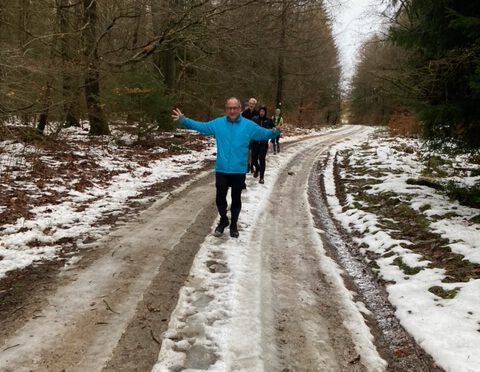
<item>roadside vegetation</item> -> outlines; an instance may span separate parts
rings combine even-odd
[[[339,151],[335,168],[338,181],[337,188],[338,194],[343,196],[344,213],[353,208],[375,216],[377,222],[375,227],[387,232],[392,238],[402,242],[400,246],[416,254],[421,265],[406,262],[394,247],[386,248],[382,254],[383,258],[393,257],[392,264],[398,266],[406,276],[416,275],[425,268],[436,268],[444,271],[443,283],[467,282],[480,277],[480,262],[471,262],[460,253],[452,251],[451,246],[460,242],[450,240],[433,225],[438,221],[445,225],[449,221],[475,226],[480,231],[479,221],[480,213],[478,202],[480,195],[479,161],[475,156],[460,156],[454,159],[447,153],[425,151],[420,140],[390,137],[387,131],[380,131],[375,135],[379,143],[364,142],[359,148]],[[431,288],[431,292],[443,298],[453,298],[459,290],[449,290],[436,286]],[[441,209],[427,202],[426,192],[435,194],[444,199],[444,204],[449,206]],[[369,252],[373,267],[380,255]],[[378,144],[387,143],[392,152],[382,153],[386,150]],[[370,232],[368,228],[356,232],[358,237]],[[461,206],[469,207],[469,216],[461,212]],[[391,168],[391,162],[393,157],[398,166]],[[391,182],[393,186],[385,187],[384,182]],[[368,247],[359,245],[359,249]]]
[[[382,155],[378,147],[365,141],[359,148],[340,151],[337,156],[340,160],[335,167],[339,183],[339,195],[343,195],[343,203],[345,211],[352,207],[377,216],[377,227],[388,232],[392,238],[402,241],[401,245],[418,255],[420,261],[426,260],[429,264],[416,266],[407,263],[390,248],[384,250],[383,257],[394,257],[393,264],[397,266],[407,275],[415,275],[425,267],[445,270],[444,283],[464,282],[480,278],[480,264],[471,262],[461,254],[452,252],[450,244],[456,243],[444,237],[431,226],[436,221],[453,219],[465,219],[468,224],[479,224],[480,208],[473,217],[467,218],[456,212],[456,203],[474,208],[479,208],[478,201],[480,194],[479,164],[477,157],[465,156],[452,160],[450,154],[437,152],[426,155],[419,140],[409,139],[399,140],[389,136],[388,132],[380,131],[375,135],[380,141],[386,141],[395,152],[387,154],[401,162],[403,158],[408,165],[414,159],[420,166],[415,178],[391,168],[389,162],[382,163]],[[427,188],[432,192],[447,198],[453,206],[447,213],[439,214],[431,210],[433,206],[426,203],[420,203],[414,199],[420,194],[422,188]],[[390,177],[405,181],[404,186],[399,182],[400,193],[393,191],[395,187],[387,191],[371,192],[377,186],[381,185]],[[457,290],[445,290],[438,286],[430,288],[433,293],[443,298],[453,298]],[[347,203],[346,195],[354,202]],[[358,232],[359,236],[369,231]]]

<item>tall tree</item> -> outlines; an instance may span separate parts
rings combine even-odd
[[[86,67],[85,76],[85,94],[88,111],[88,115],[90,124],[90,134],[97,135],[109,134],[109,127],[104,114],[102,106],[100,102],[100,63],[97,50],[97,33],[96,29],[97,23],[97,4],[96,0],[83,0],[84,20],[83,35],[83,44]]]
[[[439,144],[453,139],[472,149],[480,149],[480,89],[478,89],[480,78],[480,8],[477,1],[463,0],[410,0],[401,3],[397,22],[391,29],[392,40],[401,47],[414,52],[409,62],[411,72],[417,79],[414,107],[422,122],[425,135],[435,143]]]
[[[402,111],[411,104],[416,83],[407,71],[406,65],[408,61],[409,53],[402,49],[393,45],[390,40],[375,35],[365,41],[360,50],[359,62],[356,67],[355,73],[352,79],[349,96],[349,102],[350,122],[383,125],[388,123],[392,114],[397,111]]]
[[[280,23],[280,27],[278,49],[277,75],[277,82],[276,103],[276,107],[280,107],[282,103],[283,99],[284,74],[285,58],[286,43],[287,21],[287,15],[288,9],[290,2],[286,0],[283,0],[282,3],[281,13],[279,19]]]
[[[129,118],[131,122],[153,120],[160,128],[162,121],[170,123],[164,112],[172,98],[193,114],[208,116],[216,115],[226,96],[234,95],[244,99],[254,96],[272,108],[281,101],[285,113],[291,118],[301,117],[304,122],[315,124],[334,121],[339,96],[338,91],[339,74],[336,50],[322,2],[317,0],[220,0],[216,1],[158,0],[123,0],[111,1],[81,0],[18,0],[13,7],[0,5],[0,66],[4,79],[0,79],[0,107],[3,117],[25,117],[31,119],[43,113],[45,121],[77,125],[80,119],[88,117],[92,134],[108,133],[107,117]]]
[[[75,112],[75,101],[79,98],[77,88],[74,83],[76,66],[73,49],[75,44],[76,39],[73,18],[75,14],[72,10],[78,8],[78,5],[73,4],[70,0],[56,0],[57,15],[59,24],[60,42],[60,51],[62,76],[63,114],[64,122],[67,127],[74,126],[79,126],[79,120]]]

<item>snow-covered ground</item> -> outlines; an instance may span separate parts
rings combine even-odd
[[[196,151],[159,159],[146,164],[142,164],[125,156],[123,149],[108,141],[104,147],[87,147],[74,149],[77,154],[96,163],[99,169],[98,173],[114,170],[119,173],[105,184],[92,180],[92,186],[78,192],[73,186],[78,183],[82,172],[78,171],[75,179],[70,180],[70,185],[65,185],[62,180],[49,180],[47,191],[35,190],[40,198],[43,194],[61,193],[65,195],[55,204],[45,204],[31,209],[32,218],[20,218],[13,224],[1,224],[0,237],[0,279],[10,270],[20,269],[41,260],[55,258],[64,245],[55,243],[64,238],[74,238],[79,248],[84,246],[83,242],[105,236],[112,226],[97,223],[108,215],[120,215],[125,213],[125,207],[130,198],[138,196],[142,191],[150,186],[167,179],[189,174],[192,170],[201,168],[205,160],[213,160],[215,151],[212,140],[205,150],[200,152]],[[0,172],[7,172],[6,165],[10,165],[12,159],[25,164],[22,155],[36,151],[33,147],[9,142],[0,142],[0,165],[4,165]],[[83,131],[72,127],[61,134],[69,140],[74,139],[81,143],[88,140]],[[17,181],[11,186],[23,189],[36,187],[27,181]],[[26,169],[20,169],[20,173],[29,175],[30,169],[27,165]],[[37,155],[45,162],[49,161],[41,152]],[[49,162],[52,167],[59,166],[53,161]],[[163,149],[153,149],[154,152],[167,151]],[[76,164],[81,170],[81,164]],[[13,178],[20,178],[14,174]]]
[[[477,371],[480,364],[480,279],[457,283],[443,283],[444,270],[427,267],[428,262],[408,249],[409,242],[392,239],[387,229],[380,227],[376,216],[356,208],[354,197],[347,194],[348,210],[343,209],[336,195],[333,179],[333,160],[336,153],[341,158],[343,150],[352,149],[351,162],[364,162],[371,170],[380,169],[385,175],[377,185],[367,192],[376,193],[390,190],[400,195],[408,194],[412,208],[428,217],[432,215],[443,215],[454,210],[457,217],[432,222],[429,227],[449,241],[452,251],[460,253],[473,263],[480,263],[480,227],[467,220],[480,213],[476,209],[464,207],[425,186],[410,187],[405,180],[420,174],[423,166],[415,154],[401,153],[394,146],[399,143],[418,148],[420,142],[404,139],[386,142],[375,136],[372,128],[365,128],[364,133],[331,148],[325,174],[326,189],[332,212],[348,231],[361,231],[363,236],[357,240],[368,248],[363,248],[381,255],[388,250],[396,254],[378,259],[379,273],[388,283],[389,299],[397,309],[397,314],[402,324],[446,371]],[[97,163],[104,169],[123,169],[107,186],[94,185],[82,191],[69,191],[59,204],[42,206],[32,210],[32,218],[18,219],[14,224],[1,224],[0,237],[0,278],[10,270],[22,268],[42,259],[54,259],[62,246],[55,244],[35,247],[35,242],[53,243],[64,237],[74,238],[81,249],[85,236],[97,238],[106,234],[110,227],[96,224],[107,213],[121,213],[129,197],[140,194],[143,189],[160,181],[185,174],[214,158],[215,149],[211,141],[206,150],[157,160],[147,164],[120,164],[116,159],[114,149],[98,154]],[[245,266],[248,252],[238,251],[238,244],[250,241],[249,230],[244,221],[254,221],[263,206],[262,201],[278,171],[291,154],[287,151],[276,157],[269,156],[265,185],[249,183],[241,215],[241,235],[239,240],[206,238],[192,267],[191,276],[204,282],[204,291],[200,297],[188,284],[181,290],[180,299],[171,320],[155,370],[162,371],[178,363],[182,355],[181,350],[189,345],[175,343],[175,334],[182,321],[182,316],[191,316],[192,301],[205,302],[204,311],[195,314],[202,329],[195,330],[204,334],[204,348],[213,349],[219,359],[211,370],[223,371],[229,360],[229,344],[234,336],[238,345],[250,346],[253,354],[262,342],[258,339],[248,339],[231,320],[248,315],[248,307],[256,303],[235,303],[237,295],[244,300],[254,298],[244,293],[250,279],[260,274],[255,271],[258,266]],[[230,269],[229,273],[211,272],[204,263],[219,251],[223,252]],[[3,142],[0,146],[0,164],[7,164],[14,151],[26,151],[14,144]],[[400,268],[392,263],[395,257],[401,257],[407,265],[424,268],[417,275],[405,275]],[[433,286],[440,286],[446,289],[459,289],[454,299],[442,299],[427,290]],[[462,180],[467,184],[478,182],[479,178],[472,177]],[[52,182],[50,191],[66,192],[64,184],[54,191]],[[368,340],[368,331],[360,327],[358,331]],[[362,146],[367,141],[371,150],[362,151]],[[252,318],[252,325],[261,320]]]
[[[342,151],[350,150],[349,167],[354,167],[358,164],[370,170],[372,174],[379,170],[385,174],[367,193],[374,194],[391,191],[410,204],[413,209],[429,218],[433,216],[443,216],[455,211],[455,217],[431,221],[430,228],[448,241],[452,252],[461,254],[470,262],[480,264],[480,225],[469,221],[472,217],[479,216],[480,210],[463,206],[429,187],[407,184],[406,179],[420,177],[425,166],[419,159],[418,151],[411,153],[398,151],[399,145],[406,145],[417,150],[422,146],[419,141],[400,139],[389,142],[370,133],[367,139],[356,138],[334,146],[331,150],[325,178],[329,204],[336,217],[347,231],[361,233],[361,237],[356,238],[357,242],[383,257],[376,260],[382,278],[389,283],[387,287],[390,302],[396,307],[396,315],[407,330],[426,351],[447,371],[478,371],[480,364],[480,279],[472,279],[466,282],[445,283],[445,270],[427,267],[430,262],[407,248],[412,242],[392,238],[389,231],[380,225],[377,216],[355,207],[355,197],[347,194],[348,209],[344,210],[337,197],[332,175],[335,154],[339,163],[343,160]],[[447,290],[459,290],[453,299],[442,299],[427,290],[435,285]],[[407,275],[393,262],[398,256],[410,267],[423,267],[416,275]],[[468,186],[480,181],[480,176],[472,177],[467,174],[461,180],[454,176],[450,179]],[[457,157],[455,167],[463,169],[479,169],[467,163],[465,157]],[[442,182],[449,181],[445,175]]]
[[[31,218],[18,218],[15,223],[5,223],[0,220],[0,280],[10,270],[20,269],[44,259],[55,259],[62,248],[62,244],[55,244],[70,238],[75,239],[77,247],[82,248],[85,242],[104,237],[113,226],[97,223],[107,216],[124,214],[128,199],[139,196],[142,191],[155,184],[169,179],[187,175],[205,165],[205,161],[215,159],[215,147],[213,139],[203,137],[196,140],[205,142],[203,151],[187,151],[187,153],[161,158],[148,163],[140,162],[108,138],[102,146],[77,146],[90,141],[83,130],[78,128],[71,128],[62,130],[60,141],[70,142],[75,141],[74,153],[82,158],[96,163],[100,175],[104,172],[113,171],[119,173],[103,184],[95,179],[88,180],[93,184],[78,191],[74,186],[79,183],[82,177],[81,162],[74,165],[79,168],[75,173],[75,178],[68,180],[52,179],[41,189],[29,181],[32,167],[24,157],[29,154],[33,154],[52,167],[63,166],[35,147],[7,141],[0,142],[0,176],[7,173],[14,182],[5,189],[33,190],[39,199],[46,195],[56,194],[63,195],[53,204],[43,204],[30,210]],[[167,151],[162,148],[156,148],[151,151],[158,154]],[[123,137],[122,141],[130,141],[131,137]],[[8,208],[0,205],[0,213]],[[296,139],[300,136],[290,136],[290,140]]]

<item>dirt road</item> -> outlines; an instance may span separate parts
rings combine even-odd
[[[158,340],[165,327],[170,312],[175,305],[178,290],[183,282],[199,244],[208,233],[216,215],[212,201],[213,197],[212,179],[211,175],[202,178],[189,188],[172,193],[141,214],[139,218],[116,231],[104,242],[100,242],[94,250],[95,259],[86,267],[72,267],[67,271],[62,271],[56,279],[57,289],[48,295],[46,301],[28,304],[30,310],[19,320],[13,315],[11,321],[17,325],[3,336],[0,357],[0,367],[2,371],[100,371],[112,358],[112,352],[116,360],[125,359],[121,369],[111,370],[145,370],[155,362],[159,349]],[[212,196],[205,198],[205,194]]]
[[[335,140],[346,136],[345,132],[325,136],[313,145],[306,147],[301,144],[296,145],[304,148],[293,157],[281,172],[275,187],[274,200],[263,213],[254,234],[259,235],[263,254],[265,284],[262,298],[264,299],[262,308],[265,314],[264,333],[269,340],[265,343],[276,346],[268,349],[268,353],[265,357],[268,371],[292,370],[325,371],[362,371],[367,370],[362,363],[373,350],[359,350],[368,344],[368,340],[355,339],[357,335],[354,329],[346,327],[359,312],[349,308],[349,302],[342,296],[348,296],[342,289],[341,283],[337,283],[334,275],[335,265],[325,257],[319,235],[315,228],[307,196],[309,174],[314,164]],[[364,361],[370,370],[381,370],[382,365],[377,362]],[[359,356],[364,352],[363,359]]]
[[[208,171],[187,187],[175,190],[92,248],[83,260],[52,277],[48,286],[21,305],[21,313],[4,314],[3,324],[8,324],[0,334],[0,371],[150,371],[157,359],[161,344],[161,335],[167,328],[169,317],[177,302],[179,288],[183,285],[194,257],[205,238],[211,231],[216,215],[212,174]],[[253,224],[255,240],[261,241],[262,269],[261,302],[262,322],[261,333],[266,346],[261,357],[263,367],[269,371],[350,371],[381,370],[383,365],[374,357],[376,350],[369,340],[362,339],[350,324],[357,322],[358,312],[333,274],[337,267],[319,248],[321,236],[315,226],[306,192],[310,170],[330,145],[358,129],[348,128],[318,139],[314,145],[291,144],[298,151],[283,170],[274,187],[272,201]],[[253,370],[244,365],[239,361],[235,370]],[[190,368],[195,368],[195,360],[190,359]]]

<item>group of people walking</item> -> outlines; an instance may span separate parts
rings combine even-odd
[[[276,109],[275,114],[276,115],[271,118],[267,116],[267,106],[261,106],[258,110],[256,109],[257,101],[255,98],[250,98],[247,103],[246,107],[242,113],[242,116],[254,122],[261,127],[268,129],[276,128],[279,129],[283,124],[283,119],[279,108]],[[266,157],[269,147],[269,141],[258,141],[254,140],[250,142],[249,150],[248,171],[254,173],[254,178],[260,177],[258,182],[264,184],[264,177],[266,165]],[[280,152],[279,136],[271,140],[274,155]]]
[[[267,117],[267,109],[263,105],[257,112],[256,107],[257,101],[252,97],[248,102],[248,107],[242,112],[241,100],[233,96],[225,101],[225,115],[207,122],[201,122],[188,118],[177,108],[172,111],[172,119],[187,128],[195,130],[203,134],[215,136],[217,151],[215,169],[216,204],[220,219],[213,235],[221,236],[228,225],[231,237],[238,238],[238,220],[241,209],[241,193],[245,186],[246,174],[253,167],[254,177],[260,176],[259,182],[264,184],[265,160],[268,149],[268,141],[272,140],[275,154],[280,151],[278,140],[275,148],[275,142],[280,136],[279,128],[282,124],[281,120]],[[230,221],[227,215],[227,195],[229,188],[231,192]]]

